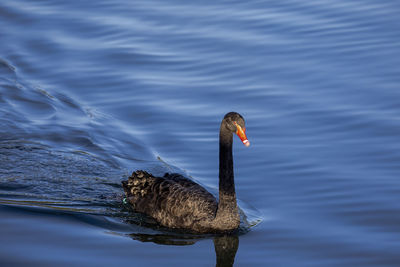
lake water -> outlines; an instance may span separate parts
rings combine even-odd
[[[125,1],[56,1],[2,0],[0,7],[0,265],[81,266],[104,266],[117,265],[148,266],[230,266],[234,260],[235,266],[400,266],[400,4],[396,1],[295,1]],[[155,174],[174,171],[184,173],[216,192],[218,184],[218,131],[221,118],[229,111],[239,112],[245,117],[247,134],[252,146],[246,149],[235,136],[234,145],[235,183],[241,209],[249,216],[250,230],[235,236],[189,235],[149,226],[124,205],[121,183],[136,169],[144,169]]]

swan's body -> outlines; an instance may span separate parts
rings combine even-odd
[[[153,218],[162,225],[171,228],[187,229],[192,231],[204,233],[207,232],[225,232],[234,230],[239,227],[240,221],[236,199],[233,171],[232,146],[232,135],[235,131],[247,147],[249,143],[245,135],[244,120],[238,113],[230,112],[224,118],[221,124],[220,133],[220,148],[219,201],[218,203],[214,196],[201,186],[194,182],[178,174],[170,174],[166,173],[163,177],[156,177],[144,171],[139,170],[133,173],[131,177],[122,183],[128,200],[136,212],[143,213]]]

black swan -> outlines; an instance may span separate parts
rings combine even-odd
[[[144,171],[138,170],[131,175],[128,180],[122,182],[123,187],[128,201],[136,212],[143,213],[153,218],[161,225],[170,228],[184,229],[200,233],[223,232],[231,232],[239,227],[240,221],[237,204],[234,182],[232,147],[232,136],[234,132],[239,136],[244,145],[249,146],[250,144],[245,134],[245,123],[243,118],[239,113],[231,112],[226,114],[221,122],[219,140],[219,203],[214,196],[201,186],[189,179],[179,174],[171,174],[167,173],[162,177],[156,177]]]

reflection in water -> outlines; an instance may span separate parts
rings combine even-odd
[[[230,236],[226,235],[226,236],[215,237],[214,240],[214,244],[216,255],[216,266],[222,267],[223,266],[233,266],[234,261],[235,257],[239,244],[239,240],[238,236]]]
[[[143,242],[151,242],[162,245],[173,245],[180,246],[191,245],[195,244],[198,239],[199,238],[193,237],[179,237],[170,235],[160,234],[150,234],[136,233],[129,234],[129,235],[132,239],[137,240]]]
[[[233,266],[234,261],[236,253],[238,249],[239,244],[239,240],[238,236],[234,235],[224,235],[220,236],[214,236],[214,245],[216,256],[216,266],[220,267]],[[175,235],[159,234],[150,234],[134,233],[129,235],[132,239],[137,240],[143,242],[152,242],[157,244],[166,245],[175,245],[177,246],[192,245],[201,239],[205,236],[184,235],[180,236]]]

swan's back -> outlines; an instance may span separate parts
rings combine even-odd
[[[190,229],[199,232],[203,232],[208,231],[215,217],[217,209],[217,202],[215,197],[198,184],[178,174],[170,174],[166,173],[163,177],[156,177],[144,171],[139,170],[133,173],[128,180],[123,182],[123,186],[128,200],[135,211],[146,214],[157,220],[162,225],[172,228]]]

